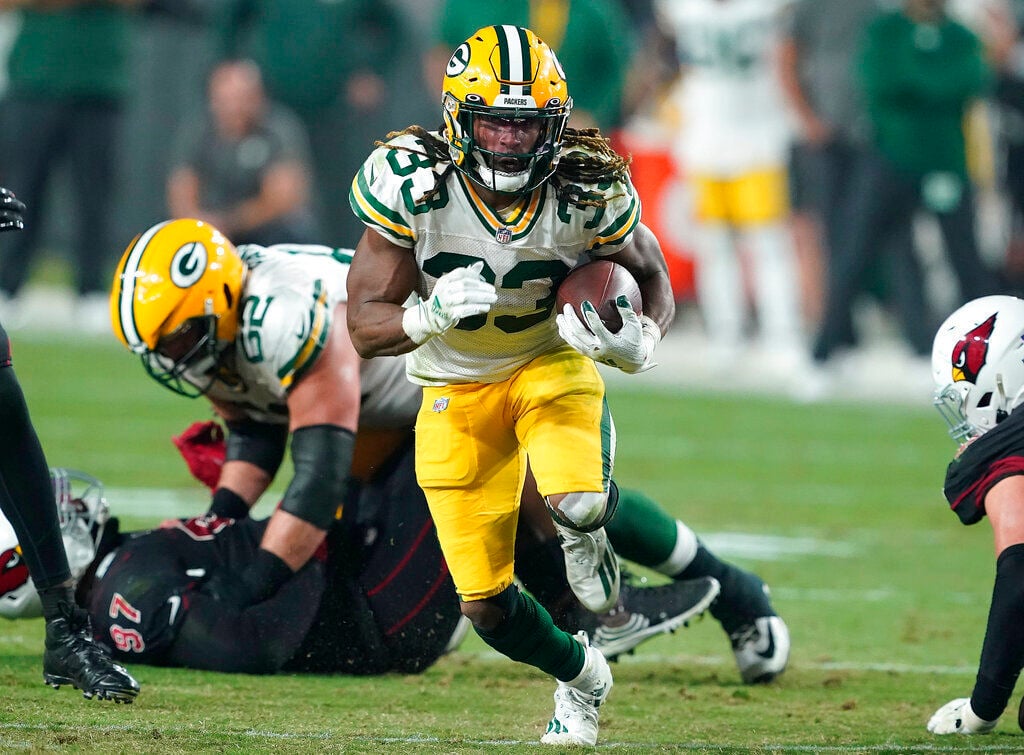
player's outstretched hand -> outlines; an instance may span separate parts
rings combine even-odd
[[[497,297],[494,285],[486,281],[481,274],[483,262],[479,261],[469,266],[455,269],[441,276],[435,285],[430,297],[407,309],[403,316],[403,328],[411,340],[418,344],[443,333],[455,325],[463,318],[487,313]]]
[[[6,188],[0,186],[0,231],[19,230],[24,228],[24,220],[23,216],[26,209],[25,204],[16,198],[13,192]]]
[[[638,316],[625,296],[616,298],[616,306],[622,319],[622,328],[614,333],[607,329],[591,302],[585,301],[581,306],[586,325],[578,318],[571,304],[566,304],[562,312],[555,316],[560,336],[574,349],[596,361],[616,367],[628,373],[642,372],[656,365],[653,356],[661,337],[660,329],[650,318]]]
[[[963,734],[983,734],[991,732],[996,726],[997,721],[987,721],[980,718],[976,715],[971,707],[969,698],[959,698],[951,701],[940,708],[930,719],[927,725],[928,732],[941,735],[958,733]]]

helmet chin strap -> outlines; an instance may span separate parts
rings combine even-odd
[[[999,398],[998,407],[996,413],[996,425],[1004,420],[1009,416],[1009,412],[1004,408],[1008,406],[1009,401],[1005,391],[1002,374],[997,373],[995,377],[995,383]]]

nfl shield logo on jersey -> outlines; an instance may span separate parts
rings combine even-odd
[[[505,244],[509,243],[512,239],[512,230],[509,228],[504,226],[497,229],[495,233],[495,238],[498,243]]]
[[[433,404],[432,411],[438,413],[445,411],[448,407],[449,403],[449,397],[442,397],[435,400]]]

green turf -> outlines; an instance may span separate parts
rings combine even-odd
[[[737,563],[756,571],[772,585],[775,604],[792,629],[793,653],[789,671],[771,687],[741,686],[726,639],[710,615],[676,634],[657,638],[613,666],[617,684],[602,715],[601,747],[620,752],[680,751],[837,752],[1024,751],[1014,700],[993,736],[934,738],[923,726],[933,711],[951,698],[969,695],[982,639],[994,566],[989,525],[963,528],[944,504],[940,484],[953,448],[936,413],[929,406],[797,405],[778,400],[655,391],[642,395],[617,386],[610,399],[619,434],[617,479],[649,492]],[[0,752],[43,750],[126,752],[520,752],[533,750],[551,711],[553,684],[532,670],[495,657],[476,638],[421,676],[376,678],[298,677],[255,678],[133,666],[144,691],[132,707],[83,700],[72,690],[51,691],[40,683],[41,622],[0,623]],[[113,488],[193,486],[168,437],[209,414],[203,403],[173,396],[148,379],[135,359],[104,342],[15,337],[15,362],[51,463],[78,467],[97,475]],[[741,534],[786,547],[774,557],[735,547]]]

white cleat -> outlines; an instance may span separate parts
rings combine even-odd
[[[544,744],[579,746],[592,746],[597,744],[599,708],[605,701],[613,685],[613,679],[608,663],[600,651],[590,645],[585,632],[579,632],[575,637],[586,649],[587,658],[583,669],[578,677],[570,683],[560,681],[554,694],[555,711],[540,741]]]
[[[744,625],[730,635],[734,654],[743,682],[747,684],[763,684],[771,682],[784,671],[787,665],[790,651],[790,639],[788,629],[784,621],[779,616],[765,616],[754,619],[752,623]]]
[[[618,561],[603,527],[588,533],[576,531],[555,522],[558,538],[564,553],[568,583],[581,604],[590,611],[601,614],[610,610],[617,604],[621,581]]]

